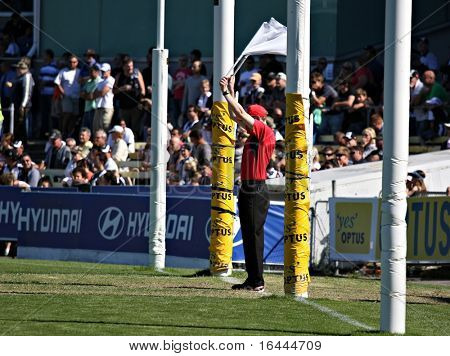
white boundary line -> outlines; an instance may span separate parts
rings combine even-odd
[[[322,312],[340,320],[354,326],[368,330],[372,331],[375,330],[375,329],[365,324],[351,318],[345,315],[325,306],[319,304],[310,300],[300,297],[296,297],[295,300],[302,303],[312,307]]]
[[[338,319],[344,322],[357,327],[370,331],[374,331],[375,329],[365,324],[353,319],[348,316],[338,312],[332,309],[307,299],[300,297],[295,297],[295,300],[301,303],[305,304],[314,308],[330,316]],[[231,277],[219,277],[225,282],[231,284],[238,284],[243,282],[237,278]],[[270,293],[264,293],[265,296],[272,294]]]

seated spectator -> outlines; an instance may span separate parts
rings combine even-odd
[[[192,145],[188,143],[185,143],[181,149],[181,158],[176,167],[177,172],[180,177],[180,184],[187,184],[189,180],[188,174],[185,169],[185,165],[190,162],[192,162],[195,160],[192,156]]]
[[[283,110],[285,110],[285,94],[287,77],[285,73],[281,72],[279,72],[276,76],[276,85],[271,94],[270,101],[268,104],[269,107],[279,107]]]
[[[322,154],[323,154],[325,161],[330,161],[335,159],[335,152],[334,152],[332,147],[330,146],[326,146],[323,150]]]
[[[357,134],[361,133],[363,129],[367,124],[368,120],[368,116],[371,109],[370,108],[373,104],[372,99],[368,97],[367,92],[363,89],[360,88],[355,91],[355,101],[350,109],[349,108],[348,122],[344,123],[344,128]]]
[[[84,158],[82,154],[82,149],[79,147],[75,147],[71,150],[72,158],[69,162],[65,168],[65,176],[70,178],[72,176],[72,172],[74,168],[76,168],[79,161]]]
[[[49,138],[51,142],[51,148],[47,152],[44,163],[47,169],[65,169],[67,165],[72,158],[72,155],[70,150],[62,139],[62,135],[58,130],[54,130],[52,134]]]
[[[363,153],[364,151],[364,147],[360,145],[356,145],[358,146],[352,147],[350,149],[350,157],[353,164],[357,164],[364,163]]]
[[[123,139],[123,135],[124,129],[120,125],[115,125],[109,132],[112,136],[112,140],[113,144],[111,147],[112,153],[112,157],[116,163],[125,162],[128,158],[128,147]]]
[[[18,179],[19,172],[23,165],[19,164],[19,160],[14,150],[8,150],[3,152],[3,156],[5,157],[5,165],[4,165],[1,173],[4,174],[10,173],[14,175],[14,179]]]
[[[450,149],[450,123],[445,123],[444,125],[446,129],[447,133],[447,139],[442,143],[441,150],[445,150]]]
[[[117,171],[104,171],[99,177],[96,182],[96,185],[103,186],[117,186],[125,186],[126,184],[125,180],[121,177],[118,175]]]
[[[76,186],[81,185],[88,184],[88,177],[86,171],[80,167],[77,167],[73,169],[72,173],[72,177],[71,186]]]
[[[348,133],[347,131],[343,138],[344,141],[345,139],[345,147],[349,148],[350,149],[353,147],[357,146],[357,142],[356,137],[350,130]]]
[[[373,151],[377,150],[376,141],[376,135],[375,130],[369,127],[369,128],[364,129],[362,133],[362,145],[364,148],[363,157],[364,159]]]
[[[265,82],[263,84],[264,90],[264,94],[262,100],[268,107],[272,107],[271,98],[272,93],[276,87],[277,84],[276,79],[276,74],[272,72],[269,72],[265,78]]]
[[[106,171],[115,171],[119,172],[119,168],[115,160],[114,160],[112,156],[112,152],[111,147],[107,145],[102,151],[106,156],[106,160],[104,164],[104,167]]]
[[[263,87],[261,86],[262,82],[262,77],[260,73],[256,72],[255,72],[251,75],[250,80],[250,88],[247,92],[243,97],[242,102],[244,106],[247,106],[253,104],[260,104],[265,91]]]
[[[313,160],[312,164],[311,171],[319,171],[321,168],[320,160],[320,156],[318,151],[316,147],[313,147]]]
[[[18,180],[22,181],[26,183],[31,187],[37,187],[40,179],[40,173],[39,171],[33,163],[33,162],[29,154],[24,154],[21,159],[22,163],[22,167],[19,171],[18,178]]]
[[[53,184],[50,177],[48,176],[42,176],[39,181],[37,186],[41,188],[49,188],[53,187]]]
[[[106,148],[107,144],[107,136],[106,132],[102,129],[96,131],[94,136],[93,147],[92,146],[91,152],[94,151],[94,153],[99,152]]]
[[[347,144],[347,141],[345,135],[345,133],[340,131],[337,131],[334,135],[334,142],[340,146],[344,146],[344,148]]]
[[[93,145],[94,144],[90,141],[91,135],[91,131],[90,129],[86,127],[82,127],[80,130],[79,137],[79,142],[78,147],[80,148],[82,157],[84,158],[88,156],[91,149],[92,149]]]
[[[13,149],[18,159],[21,160],[23,156],[24,152],[24,146],[22,142],[23,141],[15,141],[13,144]]]
[[[90,182],[94,174],[93,172],[94,168],[92,163],[88,160],[86,159],[82,159],[77,162],[77,167],[82,169],[85,171],[88,182]]]
[[[199,185],[211,185],[212,174],[212,170],[210,166],[208,165],[207,165],[200,166],[201,179],[200,177],[199,181]]]
[[[338,96],[337,97],[331,106],[331,110],[335,111],[336,113],[340,113],[342,118],[341,124],[338,130],[342,130],[342,124],[348,120],[348,110],[352,107],[355,100],[355,96],[354,92],[350,88],[350,84],[348,80],[343,80],[338,84],[338,88],[337,92]]]
[[[181,183],[187,184],[185,185],[191,184],[193,178],[197,172],[197,162],[194,158],[193,160],[186,161],[183,167],[182,181]]]
[[[443,125],[447,120],[447,114],[444,107],[448,102],[449,96],[441,84],[436,81],[436,77],[434,71],[428,70],[423,74],[424,86],[417,99],[414,104],[421,106],[426,113],[420,120],[416,117],[416,131],[424,140],[432,138],[439,134],[443,133]]]
[[[68,148],[72,151],[76,146],[76,140],[74,138],[68,137],[70,138],[67,138],[65,142],[66,142],[66,144],[67,148]]]
[[[129,154],[130,153],[134,153],[135,151],[135,137],[133,132],[130,128],[126,126],[126,124],[125,120],[121,119],[119,122],[119,127],[120,125],[123,129],[123,133],[122,138],[125,142],[127,145]],[[108,135],[107,143],[109,146],[113,146],[113,141],[112,134]]]
[[[408,197],[419,196],[423,196],[427,194],[427,189],[424,180],[426,176],[424,172],[420,170],[415,171],[407,174],[406,186],[407,196]]]
[[[13,147],[14,138],[13,134],[8,132],[9,133],[6,133],[2,136],[0,146],[0,152],[3,152],[7,150],[11,150],[15,147]]]
[[[380,154],[378,150],[374,150],[370,152],[365,159],[366,162],[374,162],[382,160],[382,156]]]
[[[384,123],[382,115],[379,113],[375,113],[371,115],[370,124],[369,126],[373,129],[374,129],[377,136],[382,136]]]
[[[177,172],[177,166],[178,162],[182,159],[181,153],[181,149],[183,145],[183,143],[180,138],[175,136],[170,139],[169,144],[168,151],[170,155],[170,157],[168,163],[168,171],[175,173]]]
[[[211,161],[211,148],[209,144],[205,140],[201,131],[197,130],[190,131],[189,137],[192,144],[194,145],[192,154],[194,158],[198,161],[199,165],[209,165]]]
[[[346,147],[338,147],[335,153],[335,154],[339,167],[344,167],[352,164],[352,162],[350,160],[350,150]]]
[[[337,168],[339,167],[338,161],[335,159],[331,160],[329,160],[323,163],[322,168],[320,169],[324,170],[328,169]]]
[[[253,73],[258,72],[259,68],[255,67],[255,61],[253,56],[249,56],[246,60],[244,66],[245,70],[240,73],[237,87],[241,96],[245,96],[251,89],[251,84],[250,79],[253,74]]]

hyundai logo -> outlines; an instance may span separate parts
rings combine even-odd
[[[115,207],[109,207],[104,210],[100,215],[98,221],[98,228],[100,233],[104,238],[108,240],[112,240],[118,237],[121,233],[124,227],[125,223],[124,215],[121,210]]]

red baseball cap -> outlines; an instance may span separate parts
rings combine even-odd
[[[255,104],[248,106],[247,111],[247,113],[251,116],[255,116],[263,118],[267,116],[268,114],[267,110],[262,106],[257,104]]]

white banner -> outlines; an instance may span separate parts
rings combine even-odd
[[[244,50],[241,56],[269,54],[287,55],[287,28],[272,17],[269,22],[264,22]]]

